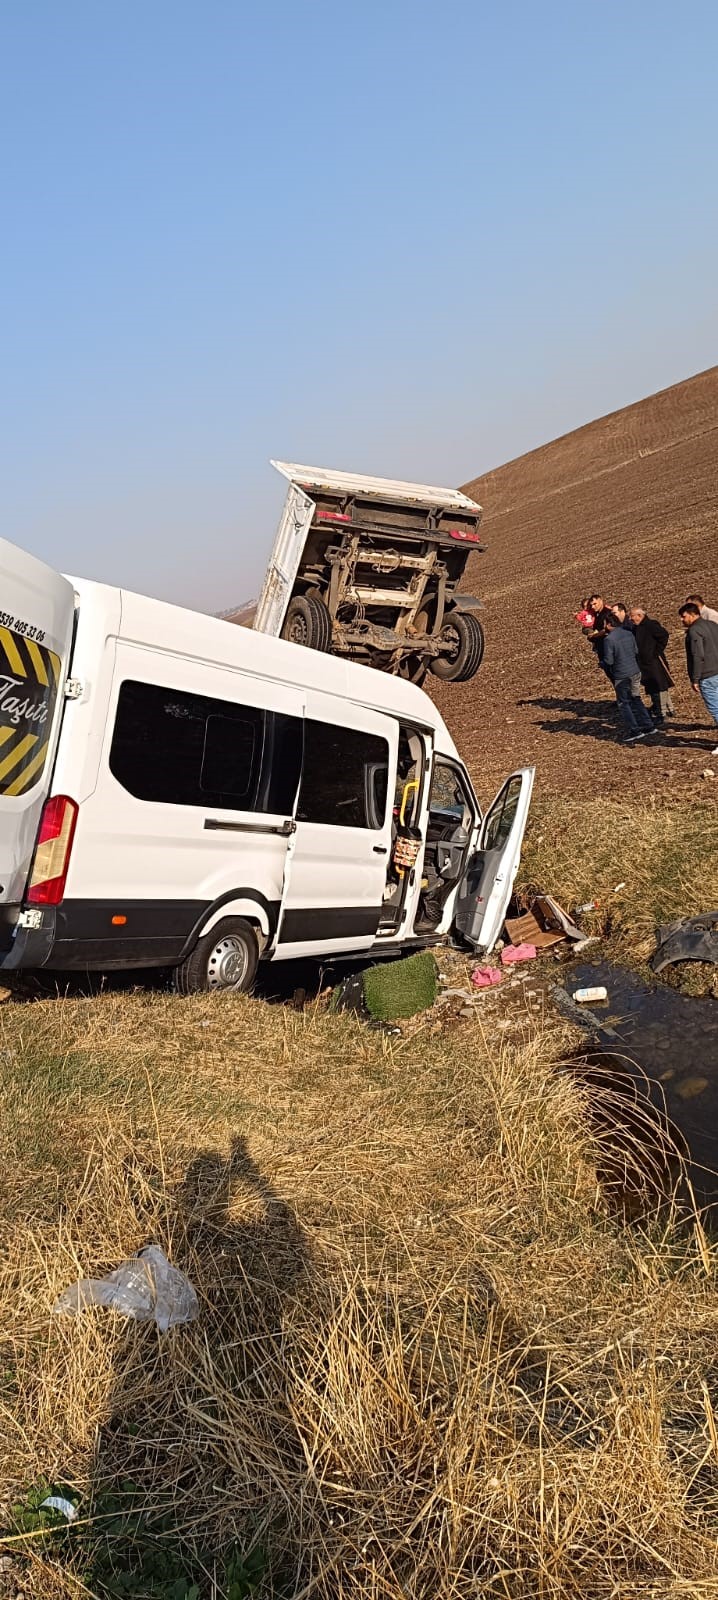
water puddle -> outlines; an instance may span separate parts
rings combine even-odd
[[[666,985],[646,983],[630,970],[606,964],[575,963],[565,973],[564,986],[553,993],[559,1010],[586,1029],[591,1041],[586,1053],[588,1080],[614,1085],[618,1095],[630,1088],[639,1118],[651,1114],[657,1137],[653,1154],[657,1167],[661,1165],[660,1139],[667,1135],[663,1152],[666,1170],[673,1168],[669,1139],[688,1161],[690,1178],[699,1205],[710,1208],[712,1226],[718,1224],[718,1001],[686,997]],[[576,1006],[570,998],[577,988],[606,986],[608,1001],[587,1006]]]

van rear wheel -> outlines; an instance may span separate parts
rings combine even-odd
[[[332,639],[332,620],[328,608],[319,596],[297,596],[290,602],[280,636],[286,640],[325,653],[330,650]]]
[[[239,993],[247,992],[252,986],[259,958],[259,947],[255,931],[250,924],[240,919],[225,919],[201,938],[189,956],[174,971],[174,986],[177,992],[184,995],[197,992],[227,990]]]
[[[479,669],[484,653],[484,636],[481,624],[474,614],[451,611],[438,637],[450,646],[448,653],[432,659],[430,669],[433,674],[444,681],[463,682],[473,677]]]

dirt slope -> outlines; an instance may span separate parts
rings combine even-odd
[[[483,505],[487,552],[470,562],[463,587],[485,598],[486,658],[478,677],[468,684],[432,689],[485,800],[512,767],[535,761],[540,792],[636,793],[693,793],[706,799],[712,784],[701,772],[714,765],[718,797],[718,758],[709,759],[716,742],[700,700],[687,688],[682,628],[675,607],[694,589],[718,606],[718,366],[636,404],[598,420],[464,485]],[[669,655],[676,681],[677,718],[660,744],[623,749],[616,741],[611,694],[573,617],[582,597],[594,589],[609,599],[642,604],[671,630]]]

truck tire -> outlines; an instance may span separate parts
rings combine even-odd
[[[325,653],[330,650],[332,641],[332,621],[327,605],[317,596],[296,596],[290,602],[280,636],[286,640]]]
[[[199,992],[228,990],[243,994],[251,988],[259,959],[259,947],[255,931],[249,923],[240,918],[226,918],[200,938],[193,951],[174,971],[174,986],[177,993],[184,995]]]
[[[433,658],[430,664],[430,671],[442,681],[464,682],[473,677],[479,669],[484,653],[484,633],[478,618],[472,613],[452,611],[446,621],[439,637],[451,643],[451,654]]]

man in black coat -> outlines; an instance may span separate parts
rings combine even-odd
[[[675,714],[670,692],[674,685],[664,656],[670,633],[657,621],[649,617],[642,606],[633,606],[629,615],[633,623],[643,686],[649,695],[652,703],[652,715],[657,725],[662,726],[665,722],[666,716]]]

